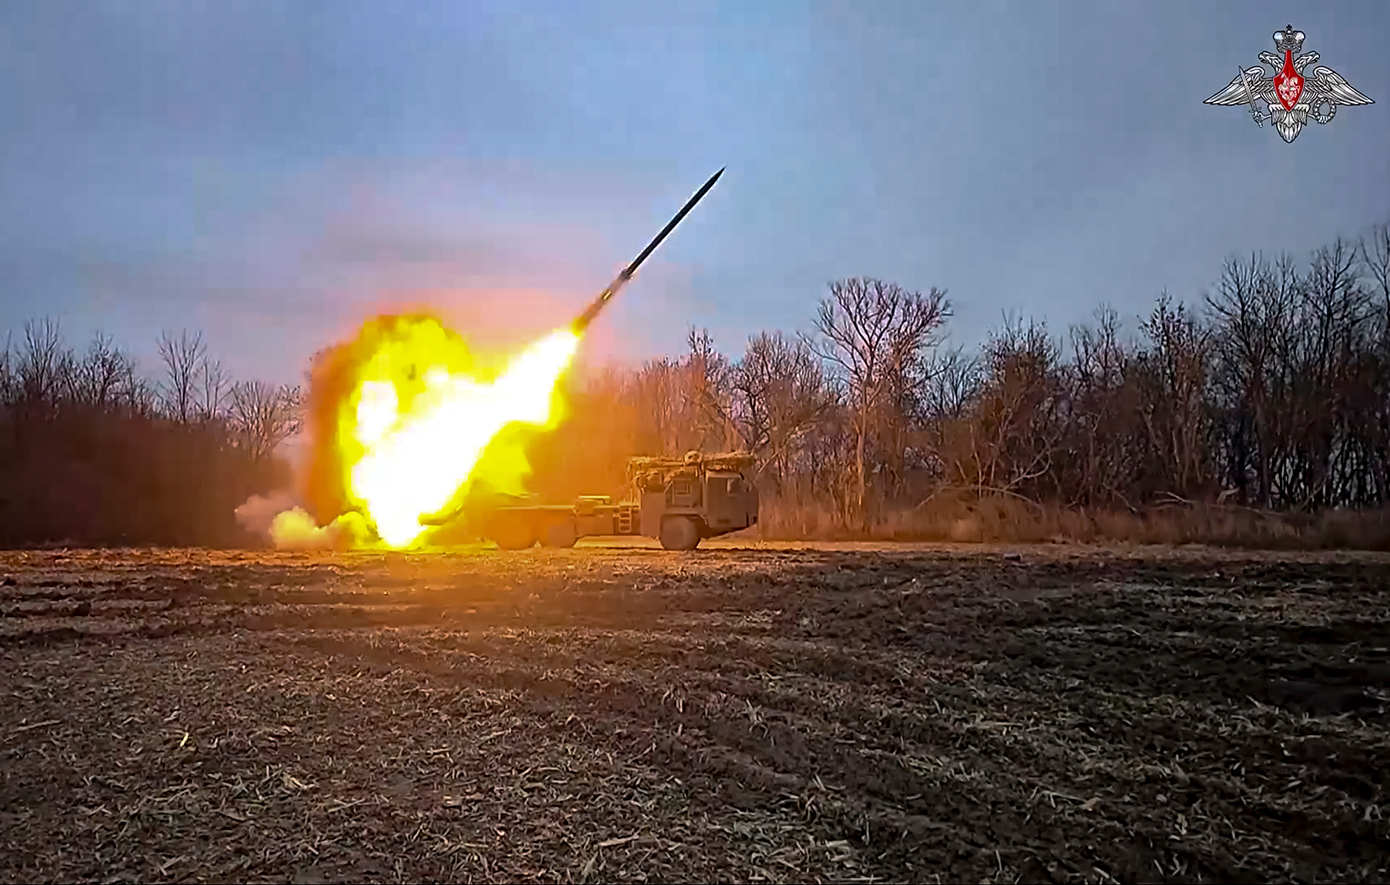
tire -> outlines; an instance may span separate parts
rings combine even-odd
[[[661,524],[659,539],[663,547],[668,550],[688,551],[696,549],[701,539],[699,527],[695,520],[689,517],[678,516],[664,518]]]
[[[521,550],[528,549],[536,543],[534,531],[530,525],[520,521],[508,521],[496,526],[492,532],[492,539],[501,550]]]
[[[541,545],[547,547],[561,549],[573,548],[577,541],[577,530],[573,519],[564,519],[547,526]]]

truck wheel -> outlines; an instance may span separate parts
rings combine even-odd
[[[664,549],[686,551],[695,550],[700,541],[699,527],[691,517],[677,516],[663,519],[660,530],[660,541]]]
[[[503,524],[496,527],[492,533],[492,539],[502,550],[519,550],[528,549],[536,543],[536,538],[530,526],[522,523]]]
[[[554,548],[567,549],[575,546],[577,539],[577,530],[573,519],[565,519],[548,525],[543,541],[543,546]]]

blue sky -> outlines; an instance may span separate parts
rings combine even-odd
[[[708,326],[727,352],[760,328],[804,329],[830,279],[861,274],[950,291],[955,338],[974,342],[1007,311],[1045,316],[1060,332],[1107,301],[1127,316],[1147,311],[1158,291],[1198,298],[1229,253],[1307,249],[1390,218],[1390,4],[1383,2],[822,2],[352,2],[8,0],[0,11],[0,329],[43,315],[57,316],[74,339],[101,328],[144,356],[160,329],[198,328],[236,375],[293,380],[312,354],[378,311],[428,306],[486,345],[514,343],[568,321],[715,168],[729,172],[594,329],[593,357],[626,361],[680,349],[687,325]],[[1202,106],[1288,22],[1309,35],[1305,46],[1375,100],[1285,144],[1239,109]]]

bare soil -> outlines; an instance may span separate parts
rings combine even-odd
[[[679,554],[644,548],[333,555],[171,551],[54,551],[0,554],[0,881],[950,881],[1387,881],[1390,756],[1390,560],[1385,557],[1082,549],[743,544]]]

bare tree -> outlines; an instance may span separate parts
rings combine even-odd
[[[1360,257],[1374,319],[1370,332],[1370,342],[1359,366],[1362,381],[1360,393],[1364,399],[1351,414],[1364,416],[1362,446],[1365,469],[1359,478],[1362,487],[1357,494],[1363,502],[1390,499],[1390,222],[1376,226],[1360,245]]]
[[[50,317],[42,320],[27,322],[24,327],[24,340],[16,360],[15,373],[21,405],[31,413],[37,409],[53,409],[64,392],[63,383],[70,374],[72,359],[71,351],[64,343],[59,323]]]
[[[1390,222],[1375,227],[1359,246],[1361,261],[1374,286],[1374,292],[1379,298],[1384,324],[1382,331],[1390,332]]]
[[[1065,426],[1066,389],[1060,363],[1060,348],[1042,322],[1008,319],[984,346],[984,378],[967,421],[952,447],[951,478],[955,483],[981,490],[1037,498],[1045,482],[1056,482],[1048,474],[1053,468]]]
[[[255,459],[268,458],[280,444],[298,432],[301,419],[301,398],[299,387],[277,386],[261,381],[239,382],[232,386],[230,395],[232,423],[240,445]]]
[[[1069,424],[1066,448],[1071,474],[1069,504],[1120,503],[1129,506],[1128,489],[1133,461],[1133,425],[1139,409],[1132,379],[1133,356],[1127,343],[1120,338],[1118,313],[1106,305],[1096,312],[1094,324],[1074,326],[1071,331],[1071,346]]]
[[[134,383],[135,367],[133,360],[123,351],[117,347],[109,336],[98,332],[90,343],[87,352],[73,373],[74,397],[82,405],[99,410],[103,410],[113,405],[125,395]]]
[[[169,415],[180,424],[188,424],[196,415],[198,399],[200,371],[206,360],[207,353],[201,332],[191,333],[185,329],[176,336],[161,332],[158,344],[158,353],[165,370],[165,374],[159,385],[160,396]]]
[[[721,449],[728,445],[731,427],[727,403],[730,368],[728,359],[718,352],[708,331],[691,327],[688,333],[687,342],[688,351],[684,363],[684,391],[685,409],[692,427],[692,446],[700,450]]]
[[[924,352],[936,342],[936,335],[951,312],[944,291],[933,288],[925,294],[872,278],[849,278],[831,284],[829,295],[820,302],[814,325],[816,335],[807,341],[844,385],[854,438],[853,506],[863,528],[870,518],[867,497],[870,447],[875,430],[901,426],[903,399],[921,377]]]
[[[730,386],[734,402],[734,425],[746,449],[760,456],[762,474],[771,478],[780,492],[785,483],[795,450],[837,404],[814,352],[803,339],[791,340],[779,333],[762,333],[750,339],[742,359],[732,368]]]
[[[981,364],[978,357],[967,353],[961,345],[933,356],[926,373],[928,381],[923,396],[923,417],[928,421],[961,418],[978,393],[981,382]]]
[[[0,349],[0,406],[10,406],[18,399],[19,382],[11,335],[7,334],[3,349]]]
[[[197,388],[193,405],[198,419],[206,423],[222,417],[231,394],[232,379],[218,360],[212,359],[205,353],[200,360],[196,372]]]
[[[1278,496],[1287,433],[1283,429],[1289,418],[1293,340],[1296,331],[1298,292],[1301,282],[1291,259],[1284,255],[1273,265],[1256,255],[1245,261],[1229,260],[1217,289],[1207,297],[1207,304],[1220,330],[1214,341],[1216,366],[1215,381],[1226,428],[1223,446],[1231,482],[1242,500],[1272,506]]]
[[[635,373],[632,394],[640,414],[646,418],[642,425],[636,453],[659,454],[678,451],[688,448],[690,433],[686,420],[684,400],[681,396],[680,367],[677,361],[665,357],[648,361]]]
[[[1209,352],[1209,333],[1183,303],[1176,304],[1164,293],[1142,328],[1150,347],[1140,354],[1130,370],[1141,391],[1138,407],[1145,431],[1148,451],[1156,462],[1153,472],[1168,494],[1186,498],[1201,491],[1211,475],[1207,464],[1207,385]]]

